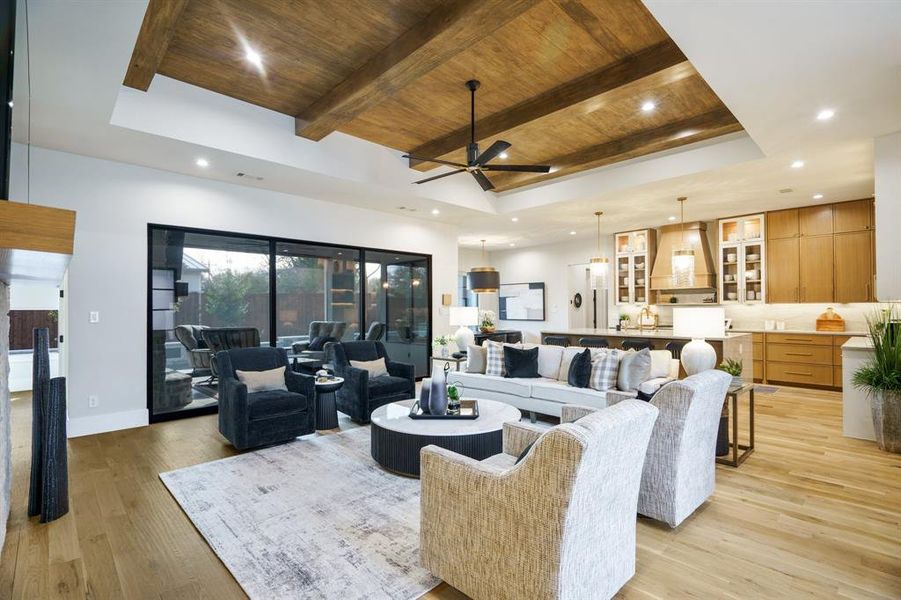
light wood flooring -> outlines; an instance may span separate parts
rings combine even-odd
[[[637,574],[618,595],[625,598],[901,598],[901,456],[880,452],[873,443],[841,437],[841,402],[839,393],[783,388],[775,394],[757,394],[757,451],[738,469],[718,465],[716,495],[675,531],[642,518],[638,522]],[[0,556],[0,599],[83,598],[226,599],[246,597],[160,482],[158,473],[235,454],[218,433],[214,415],[69,440],[71,512],[54,523],[42,525],[25,515],[30,448],[30,399],[20,396],[13,401],[13,506],[6,542]],[[424,597],[443,600],[465,597],[444,584]]]

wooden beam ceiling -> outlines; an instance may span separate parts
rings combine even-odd
[[[661,43],[529,99],[508,109],[476,121],[477,140],[491,138],[522,125],[563,110],[571,111],[574,115],[597,110],[606,104],[635,93],[638,89],[658,86],[684,79],[696,73],[679,48],[670,40]],[[444,136],[428,142],[412,150],[411,154],[423,157],[440,158],[467,145],[470,140],[470,129],[468,125]],[[423,171],[434,168],[434,164],[411,160],[409,165]]]
[[[124,81],[124,85],[143,91],[147,91],[165,55],[175,30],[175,25],[189,0],[150,0],[144,17],[136,44],[134,48]]]
[[[442,5],[433,10],[422,22],[402,35],[337,86],[296,116],[295,131],[297,135],[318,141],[370,108],[377,105],[420,77],[522,14],[540,0],[458,0],[450,5]]]
[[[552,173],[539,175],[514,173],[509,174],[491,173],[491,179],[499,192],[611,164],[740,131],[742,127],[729,110],[724,107],[706,113],[633,134],[565,155],[552,158],[547,161],[555,169]]]

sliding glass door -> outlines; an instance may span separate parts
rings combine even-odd
[[[309,341],[312,321],[331,321],[343,329],[342,342],[362,338],[376,321],[385,325],[379,338],[393,360],[415,364],[417,377],[427,376],[431,345],[430,256],[176,227],[151,225],[149,229],[148,300],[148,404],[151,422],[217,411],[218,386],[216,368],[211,356],[220,347],[216,341],[227,337],[228,343],[242,346],[269,345],[291,349],[295,342]]]

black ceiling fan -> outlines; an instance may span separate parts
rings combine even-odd
[[[493,190],[494,186],[483,171],[498,171],[548,173],[551,167],[544,165],[491,165],[487,163],[492,160],[508,149],[512,145],[506,141],[498,140],[480,155],[475,135],[475,93],[481,83],[477,80],[470,80],[465,83],[471,94],[471,109],[470,142],[467,147],[467,164],[452,162],[434,158],[428,158],[405,154],[404,158],[459,167],[455,170],[414,182],[416,185],[464,172],[469,172],[479,184],[484,191]]]

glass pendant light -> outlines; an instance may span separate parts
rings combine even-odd
[[[677,199],[680,204],[681,225],[680,223],[681,242],[674,247],[672,257],[672,284],[673,288],[690,288],[694,286],[695,261],[695,253],[694,249],[690,243],[686,243],[684,233],[684,202],[688,199],[685,197],[681,197]]]
[[[469,287],[472,292],[477,293],[490,293],[499,291],[500,280],[498,271],[492,267],[488,266],[482,267],[473,267],[468,274]],[[487,262],[485,254],[485,240],[481,240],[482,248],[482,257],[484,262]]]
[[[597,218],[597,253],[595,257],[590,258],[589,265],[591,277],[592,289],[606,289],[609,271],[609,259],[601,254],[601,232],[600,219],[603,213],[601,210],[594,213]]]

